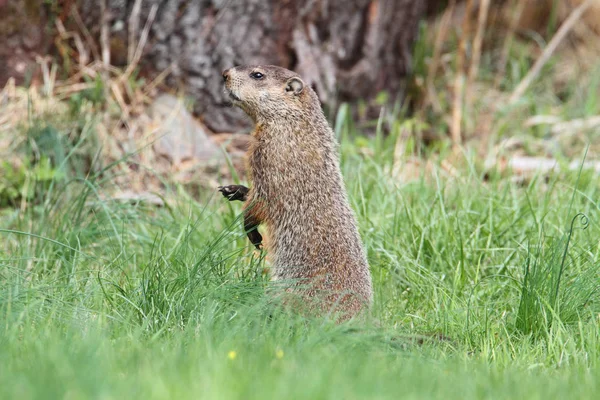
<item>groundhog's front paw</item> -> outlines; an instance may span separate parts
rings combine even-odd
[[[228,185],[224,186],[219,186],[218,189],[223,195],[226,198],[230,201],[240,200],[241,201],[246,201],[247,196],[249,189],[242,185]]]

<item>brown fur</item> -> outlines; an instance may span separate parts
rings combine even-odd
[[[316,93],[302,82],[299,76],[293,72],[276,66],[241,66],[224,71],[225,86],[234,104],[242,109],[252,118],[256,125],[252,135],[254,139],[248,153],[250,177],[253,184],[245,201],[246,218],[267,225],[269,233],[269,251],[273,264],[273,279],[294,281],[292,288],[306,302],[318,301],[321,312],[338,311],[343,319],[354,316],[372,302],[371,276],[353,213],[349,204],[339,165],[337,145],[333,133],[326,120]],[[262,79],[251,78],[250,73],[260,72],[264,75]]]

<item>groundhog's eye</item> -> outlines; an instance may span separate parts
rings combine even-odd
[[[263,74],[259,72],[252,72],[250,75],[250,77],[254,79],[259,80],[263,78],[264,78],[264,74]]]

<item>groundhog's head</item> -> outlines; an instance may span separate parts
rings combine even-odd
[[[225,82],[226,91],[232,103],[242,109],[256,122],[262,122],[275,119],[288,118],[298,118],[306,114],[308,108],[312,107],[315,103],[320,107],[316,94],[308,87],[296,73],[280,67],[268,65],[256,65],[252,66],[240,66],[228,69],[223,72],[223,78]]]

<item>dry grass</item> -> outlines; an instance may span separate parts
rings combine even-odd
[[[418,113],[421,119],[429,122],[433,130],[445,129],[454,142],[460,141],[461,146],[476,148],[481,157],[494,160],[512,155],[535,155],[545,157],[579,157],[589,145],[588,157],[594,158],[600,156],[600,128],[596,122],[600,111],[595,105],[595,97],[600,98],[597,77],[600,72],[600,29],[600,0],[560,1],[553,14],[551,1],[528,2],[520,0],[512,0],[500,5],[486,1],[451,3],[446,12],[430,23],[424,45],[433,49],[424,79],[416,81],[422,85],[423,106]],[[506,138],[512,138],[510,149],[506,145]],[[549,30],[553,19],[555,23],[555,30]]]
[[[43,74],[44,81],[39,85],[28,88],[16,86],[13,79],[0,91],[0,158],[14,166],[21,165],[23,156],[15,150],[28,140],[28,131],[39,123],[56,128],[67,136],[78,136],[83,126],[94,132],[98,146],[89,156],[90,160],[96,160],[96,171],[114,163],[110,170],[112,176],[111,187],[106,189],[109,196],[119,198],[124,192],[129,198],[138,195],[143,198],[150,192],[164,193],[165,182],[213,186],[217,186],[215,170],[207,174],[206,166],[197,160],[186,160],[176,164],[158,155],[153,146],[163,131],[162,126],[164,122],[156,119],[149,112],[148,107],[151,97],[147,91],[156,83],[138,87],[132,80],[122,79],[123,72],[112,68],[108,70],[108,82],[101,80],[111,89],[105,92],[108,96],[97,104],[85,98],[87,92],[94,89],[97,76],[104,68],[101,63],[91,63],[65,81],[57,81],[55,74]],[[45,61],[40,61],[40,68],[46,69]],[[220,173],[228,172],[226,166]],[[74,115],[73,107],[78,108]]]

